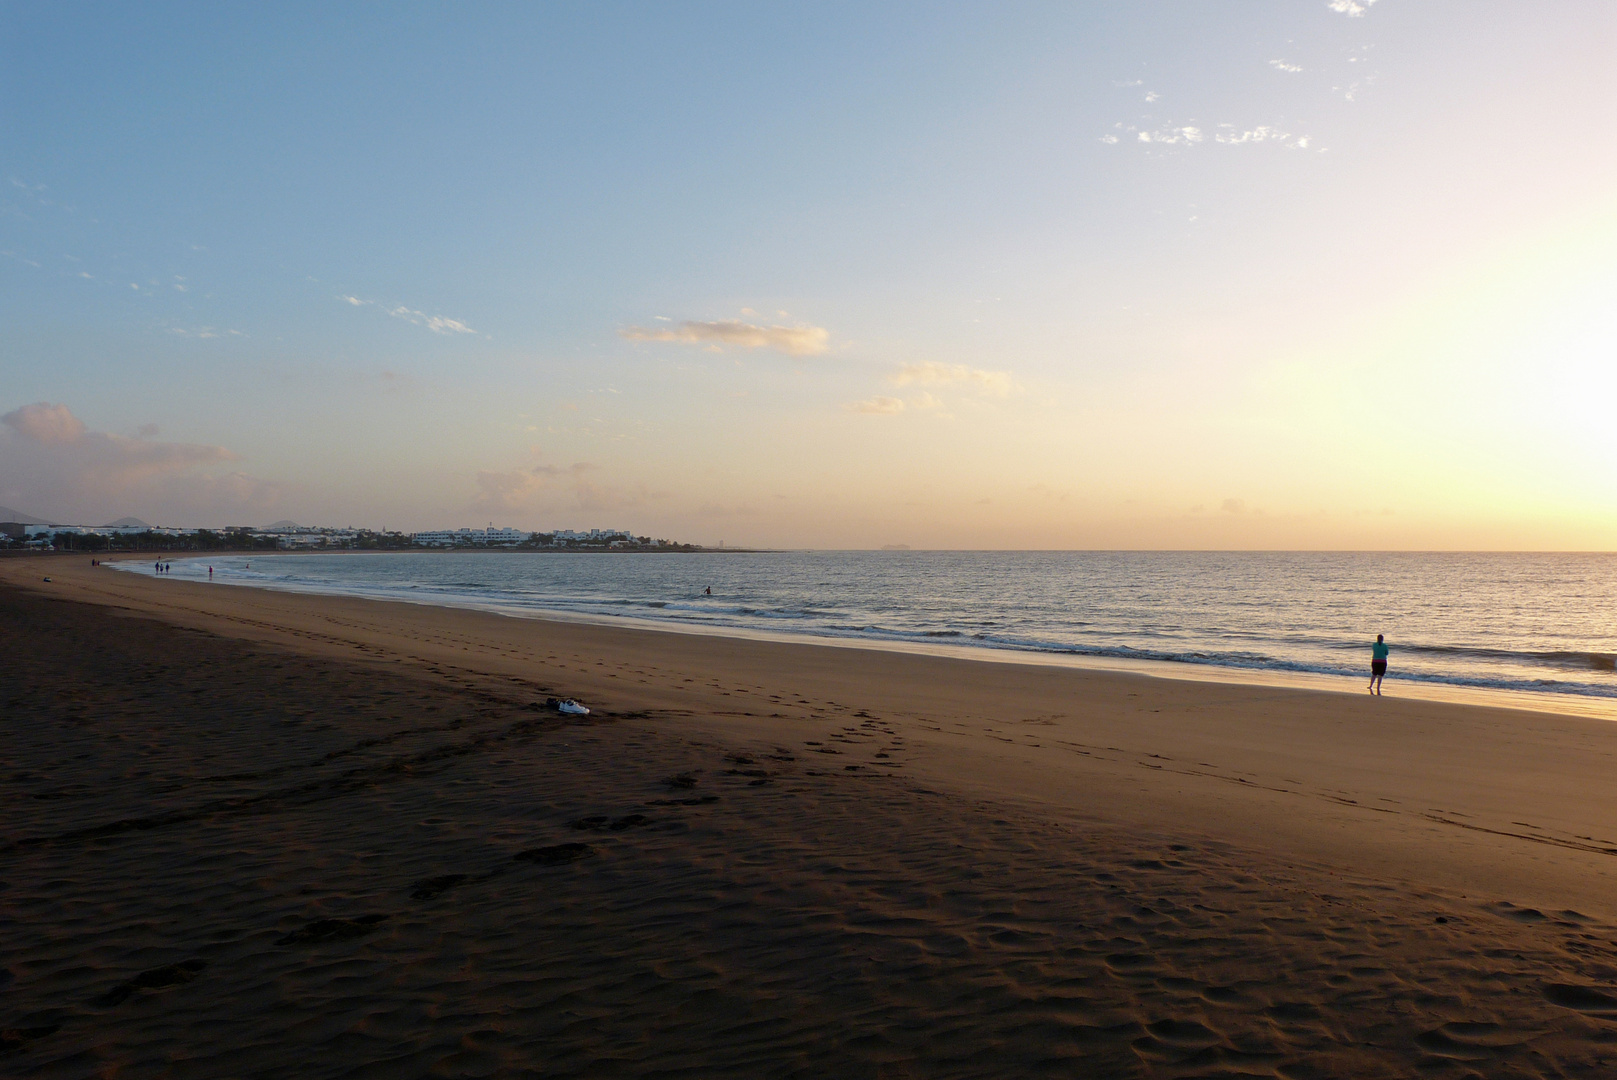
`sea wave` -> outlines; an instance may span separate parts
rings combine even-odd
[[[1413,644],[1398,646],[1399,650],[1418,655],[1536,664],[1572,671],[1585,670],[1605,672],[1617,672],[1617,654],[1602,652],[1555,650],[1542,651],[1501,649],[1485,647]]]
[[[451,554],[391,556],[255,556],[253,570],[231,557],[174,561],[174,576],[205,580],[211,564],[222,583],[473,608],[519,615],[638,620],[646,624],[885,643],[925,650],[946,648],[1205,667],[1268,673],[1364,677],[1369,647],[1352,626],[1392,626],[1393,679],[1414,683],[1617,699],[1617,657],[1609,627],[1591,615],[1572,626],[1556,626],[1556,620],[1604,609],[1591,598],[1587,562],[1569,569],[1567,597],[1543,599],[1541,566],[1510,594],[1479,600],[1424,580],[1449,557],[1431,556],[1396,603],[1382,598],[1376,608],[1320,607],[1318,573],[1281,580],[1296,559],[1264,562],[1261,555],[1242,556],[1255,567],[1245,596],[1201,570],[1194,556],[1169,554],[1118,561],[1104,553],[998,554],[941,557],[907,579],[895,580],[897,562],[868,563],[860,553],[814,553],[792,564],[786,556],[748,559],[727,556],[680,564],[674,555],[554,561],[542,555],[464,561]],[[1092,587],[1051,590],[1051,577],[1080,570],[1098,580]],[[1341,579],[1357,589],[1360,578],[1350,560]],[[1506,644],[1472,645],[1466,638],[1486,637]],[[149,574],[152,568],[122,563],[118,568]],[[1513,563],[1489,565],[1490,580]],[[1420,615],[1387,615],[1388,610],[1419,611]],[[911,553],[904,566],[928,557]],[[1140,562],[1155,568],[1142,578]]]

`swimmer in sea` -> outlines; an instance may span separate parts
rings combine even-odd
[[[1378,634],[1375,642],[1372,646],[1371,677],[1369,688],[1369,692],[1377,696],[1381,695],[1381,683],[1387,669],[1387,660],[1389,649],[1385,643],[1383,635]]]

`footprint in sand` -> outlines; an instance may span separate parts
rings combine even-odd
[[[323,919],[315,921],[278,939],[277,944],[314,944],[355,939],[373,932],[378,924],[390,918],[387,914],[371,913],[352,919]]]
[[[1247,1000],[1247,995],[1237,988],[1232,986],[1209,986],[1203,990],[1201,996],[1206,1000],[1214,1004],[1233,1005],[1242,1003]]]
[[[716,795],[706,795],[694,797],[675,799],[664,799],[650,800],[646,805],[657,806],[670,806],[674,805],[685,806],[692,806],[712,804],[720,801],[720,797]]]
[[[1306,1002],[1277,1002],[1264,1010],[1266,1015],[1275,1020],[1284,1023],[1294,1023],[1314,1021],[1320,1019],[1320,1012],[1317,1006]]]
[[[1136,974],[1155,967],[1157,963],[1156,959],[1148,954],[1138,953],[1118,953],[1107,955],[1104,960],[1105,966],[1116,974]]]
[[[418,900],[427,900],[432,899],[469,880],[469,875],[463,874],[449,874],[423,880],[415,885],[411,893],[411,899]]]
[[[1224,1040],[1221,1034],[1195,1021],[1172,1019],[1162,1019],[1146,1026],[1147,1036],[1135,1041],[1132,1046],[1145,1058],[1161,1060],[1177,1060],[1221,1044]]]
[[[1496,905],[1496,910],[1498,914],[1516,921],[1526,923],[1535,923],[1545,921],[1547,917],[1539,910],[1531,907],[1523,908],[1517,908],[1508,902],[1502,902]]]
[[[145,971],[128,981],[114,987],[95,1000],[94,1004],[105,1007],[116,1006],[129,998],[139,990],[159,989],[185,984],[195,979],[207,966],[207,962],[199,958],[193,958],[179,963]]]
[[[1494,1057],[1499,1052],[1532,1039],[1538,1033],[1517,1031],[1491,1023],[1450,1022],[1416,1037],[1415,1042],[1423,1051],[1434,1056],[1458,1060],[1476,1061]]]
[[[0,1056],[23,1048],[32,1041],[51,1035],[62,1028],[60,1022],[46,1025],[21,1028],[12,1028],[0,1029]]]
[[[1617,997],[1592,987],[1572,984],[1547,984],[1543,989],[1544,997],[1553,1004],[1590,1015],[1609,1017],[1617,1017]]]
[[[514,855],[513,860],[532,862],[544,866],[558,865],[580,860],[595,855],[594,849],[590,845],[577,842],[571,842],[525,850]]]

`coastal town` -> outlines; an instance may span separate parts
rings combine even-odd
[[[0,506],[0,551],[79,551],[90,552],[212,550],[333,550],[498,549],[532,551],[617,551],[662,552],[706,550],[699,545],[635,534],[630,528],[533,531],[493,526],[409,532],[356,527],[306,526],[286,519],[261,527],[239,525],[215,529],[155,526],[132,516],[97,526],[52,523]]]

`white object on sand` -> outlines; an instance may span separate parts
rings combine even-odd
[[[562,699],[556,706],[558,712],[573,715],[588,715],[591,710],[572,699]]]

